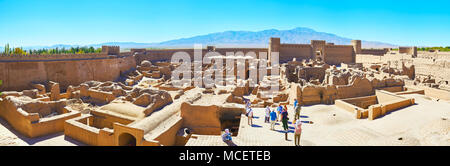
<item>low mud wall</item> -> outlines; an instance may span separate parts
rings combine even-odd
[[[86,59],[80,60],[76,59],[72,60],[68,59],[56,60],[19,61],[0,61],[0,80],[4,81],[0,87],[0,91],[20,91],[33,88],[29,83],[36,82],[40,82],[51,81],[58,82],[63,90],[70,85],[78,85],[86,81],[94,80],[99,81],[113,81],[119,78],[120,75],[137,66],[133,56],[124,56],[126,57],[108,58]]]

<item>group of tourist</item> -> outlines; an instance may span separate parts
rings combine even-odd
[[[274,127],[277,121],[281,121],[284,131],[287,133],[289,129],[288,122],[289,119],[288,114],[288,110],[286,105],[283,106],[279,105],[276,110],[271,110],[269,106],[266,107],[265,118],[265,123],[269,123],[269,119],[270,121],[270,129],[274,131]],[[294,118],[294,122],[295,130],[294,128],[295,141],[295,145],[298,146],[300,145],[300,141],[301,129],[302,122],[300,120],[300,113],[301,107],[299,104],[297,99],[295,99],[293,104],[295,112]]]
[[[289,129],[288,122],[289,119],[288,114],[288,109],[286,105],[282,106],[280,105],[275,109],[277,110],[271,110],[269,106],[266,107],[265,112],[265,116],[264,123],[270,123],[270,129],[275,131],[274,127],[275,129],[276,122],[281,121],[282,123],[283,129],[286,135]],[[295,112],[293,124],[294,124],[294,138],[295,146],[300,146],[301,128],[302,123],[300,120],[300,115],[301,107],[296,98],[293,105]],[[250,101],[246,100],[245,103],[246,116],[248,117],[248,125],[252,126],[253,124],[253,108],[252,110]],[[228,129],[224,129],[226,130],[222,136],[223,141],[229,145],[232,141],[231,140],[231,134]]]

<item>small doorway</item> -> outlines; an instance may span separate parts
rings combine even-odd
[[[136,138],[132,135],[128,133],[122,133],[119,137],[118,142],[119,140],[119,146],[136,146]]]

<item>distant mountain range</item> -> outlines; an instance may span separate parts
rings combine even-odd
[[[338,36],[334,34],[322,32],[318,32],[309,28],[299,27],[291,30],[282,30],[272,29],[254,32],[250,31],[228,31],[197,36],[188,38],[184,38],[156,43],[117,42],[113,42],[85,45],[87,46],[100,47],[103,45],[114,45],[119,46],[123,49],[132,48],[192,48],[194,44],[201,44],[204,46],[209,45],[213,45],[217,47],[253,47],[257,48],[268,47],[269,37],[279,37],[282,43],[310,44],[310,40],[325,40],[329,43],[333,43],[336,45],[349,45],[352,39]],[[377,48],[398,47],[397,45],[374,41],[366,41],[362,40],[362,48]],[[81,45],[69,45],[57,44],[59,45],[45,46],[40,46],[24,47],[24,49],[57,48],[56,47],[62,48],[63,47],[67,48],[79,46]],[[0,47],[0,50],[3,51],[3,47]]]

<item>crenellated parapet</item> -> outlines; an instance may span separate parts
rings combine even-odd
[[[102,53],[109,55],[119,55],[120,53],[120,47],[118,46],[102,46]]]
[[[86,53],[84,54],[30,54],[26,55],[14,54],[0,54],[0,62],[11,62],[30,61],[45,61],[66,60],[84,60],[93,59],[108,58],[108,55],[104,53]]]

